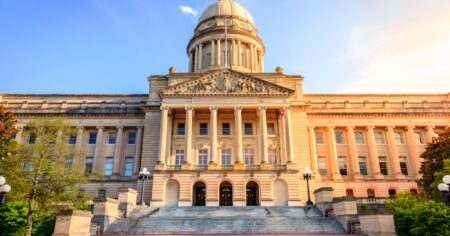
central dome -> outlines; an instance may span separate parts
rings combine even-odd
[[[252,24],[254,24],[253,19],[249,12],[241,5],[233,0],[217,0],[219,1],[215,3],[208,7],[203,13],[199,19],[199,23],[207,19],[218,16],[229,16],[239,18]]]

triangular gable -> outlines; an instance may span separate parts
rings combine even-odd
[[[170,86],[160,91],[160,95],[165,96],[202,96],[215,95],[213,96],[221,95],[225,96],[229,95],[236,96],[234,95],[243,96],[288,96],[295,92],[294,90],[272,83],[241,73],[227,69],[217,71],[213,71],[202,76],[201,77]]]

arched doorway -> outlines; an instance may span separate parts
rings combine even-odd
[[[197,182],[193,187],[193,206],[205,206],[206,204],[206,185],[202,182]]]
[[[259,206],[259,190],[257,182],[251,181],[247,183],[246,188],[246,205],[249,206]]]
[[[165,206],[170,207],[178,206],[179,192],[179,185],[177,181],[175,180],[169,180],[166,185],[165,204]]]
[[[230,183],[226,181],[220,184],[219,193],[220,200],[219,198],[220,207],[221,206],[232,206],[233,204],[233,192],[231,183]]]
[[[288,187],[285,181],[278,179],[274,181],[273,186],[273,190],[274,206],[287,206],[288,204]]]

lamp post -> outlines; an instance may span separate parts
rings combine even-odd
[[[450,175],[445,175],[443,178],[443,183],[441,183],[438,185],[438,189],[443,193],[443,199],[446,204],[450,206]]]
[[[307,189],[308,199],[306,203],[307,206],[312,207],[313,203],[311,200],[310,195],[310,191],[309,182],[312,178],[312,171],[307,167],[303,170],[303,174],[304,180],[308,181],[307,182]]]
[[[141,199],[140,203],[141,205],[145,205],[144,198],[144,182],[149,179],[150,172],[146,169],[148,168],[143,168],[139,173],[139,178],[141,181]]]
[[[5,184],[6,180],[3,176],[0,176],[0,206],[4,206],[6,202],[6,195],[11,189],[10,185]]]

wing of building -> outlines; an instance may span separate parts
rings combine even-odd
[[[416,180],[420,177],[421,154],[427,144],[450,124],[450,94],[304,94],[302,87],[304,78],[300,75],[286,75],[281,67],[272,72],[264,72],[265,47],[249,12],[233,0],[220,0],[207,8],[200,18],[186,51],[189,61],[189,71],[181,73],[171,68],[169,74],[149,76],[149,93],[140,95],[76,95],[70,94],[52,95],[2,94],[0,104],[15,113],[18,119],[19,132],[15,138],[20,142],[27,142],[30,136],[26,130],[27,121],[33,117],[60,115],[65,117],[79,129],[78,136],[70,142],[74,145],[84,147],[89,154],[85,160],[85,169],[106,176],[105,180],[93,181],[80,187],[93,196],[117,197],[119,187],[131,187],[141,192],[136,175],[143,166],[151,170],[151,180],[146,184],[145,200],[153,206],[181,206],[204,205],[208,206],[283,205],[295,206],[304,204],[307,198],[306,184],[302,176],[303,169],[308,166],[313,172],[312,189],[332,187],[336,196],[352,195],[358,198],[375,197],[387,197],[399,192],[417,192]]]

